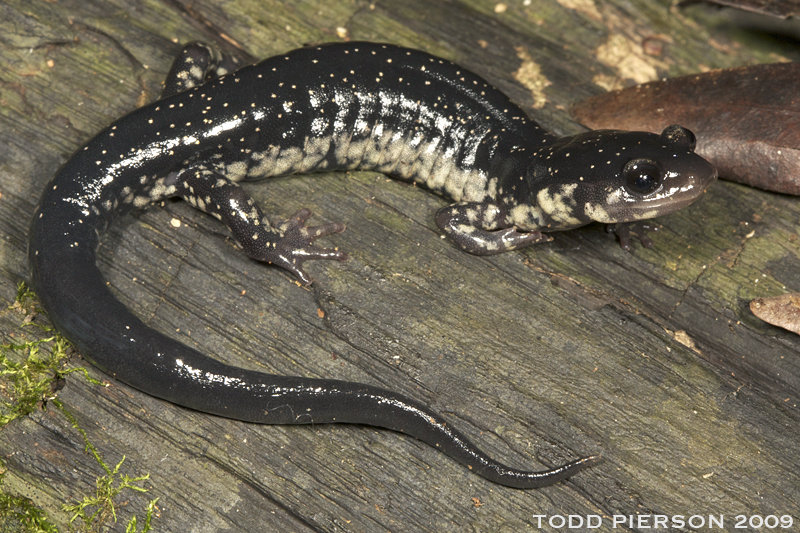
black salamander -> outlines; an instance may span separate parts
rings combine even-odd
[[[560,139],[543,130],[502,93],[460,66],[420,51],[390,45],[350,42],[298,49],[222,76],[217,67],[221,58],[204,44],[188,45],[173,67],[161,99],[116,121],[76,152],[49,182],[34,213],[28,246],[32,283],[55,327],[91,362],[119,380],[150,395],[203,412],[263,424],[356,423],[391,429],[420,438],[494,483],[521,488],[543,487],[567,478],[596,461],[593,455],[541,473],[512,469],[488,457],[438,415],[414,400],[387,390],[353,382],[272,375],[228,366],[149,328],[113,297],[95,263],[100,236],[115,217],[177,195],[224,222],[247,256],[285,268],[306,284],[312,282],[301,265],[308,259],[346,259],[344,252],[312,244],[319,237],[345,230],[338,222],[307,228],[310,211],[302,209],[287,220],[271,224],[237,182],[293,173],[355,169],[370,169],[420,184],[455,201],[436,214],[436,224],[457,246],[472,254],[494,254],[549,240],[545,232],[570,229],[595,221],[606,223],[636,221],[672,212],[694,201],[717,178],[715,168],[694,153],[694,135],[679,126],[670,126],[660,134],[600,130]]]

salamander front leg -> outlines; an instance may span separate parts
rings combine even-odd
[[[637,221],[635,222],[621,223],[611,224],[607,226],[607,232],[614,233],[617,237],[622,248],[627,251],[631,250],[632,246],[631,241],[631,236],[636,237],[644,248],[649,248],[653,246],[653,241],[646,233],[659,231],[660,226],[650,221]]]
[[[443,208],[438,211],[435,218],[438,227],[443,230],[451,241],[466,252],[477,255],[493,255],[542,242],[550,242],[552,238],[538,231],[528,232],[520,232],[515,228],[503,223],[506,217],[506,209],[498,204],[475,202],[459,202]]]
[[[311,284],[311,277],[301,268],[304,260],[325,259],[346,260],[347,256],[344,252],[334,249],[315,246],[313,242],[319,237],[344,231],[344,223],[331,223],[309,227],[304,224],[313,215],[309,209],[301,209],[286,221],[270,224],[252,198],[237,184],[215,171],[204,168],[194,168],[168,176],[164,185],[177,187],[175,195],[181,197],[195,207],[221,220],[230,230],[233,236],[246,255],[257,260],[277,265],[291,272],[304,284]]]

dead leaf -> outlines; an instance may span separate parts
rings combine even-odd
[[[760,297],[751,301],[750,308],[754,315],[767,323],[784,328],[797,334],[800,334],[800,293],[792,293],[779,296],[771,297]]]

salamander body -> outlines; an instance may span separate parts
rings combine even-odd
[[[268,424],[359,423],[401,431],[429,443],[493,482],[520,488],[543,487],[568,477],[597,460],[590,456],[541,473],[512,469],[490,458],[424,405],[394,392],[362,384],[334,380],[272,375],[226,365],[151,329],[113,297],[95,263],[100,235],[116,217],[170,197],[180,197],[224,222],[247,256],[288,269],[305,284],[312,282],[301,265],[307,259],[346,259],[345,253],[313,244],[315,238],[344,230],[343,224],[304,225],[312,213],[304,209],[282,222],[270,222],[236,182],[295,173],[368,168],[421,185],[454,201],[436,214],[436,223],[455,244],[471,254],[494,254],[548,240],[547,232],[570,229],[595,221],[608,223],[638,221],[671,212],[693,202],[716,178],[715,168],[694,153],[694,135],[679,126],[670,126],[661,134],[598,130],[562,139],[547,133],[497,89],[464,68],[423,52],[390,45],[351,42],[299,49],[220,76],[218,54],[198,42],[186,47],[173,67],[161,99],[114,122],[74,154],[46,186],[30,227],[29,261],[33,285],[54,325],[87,359],[116,378],[144,392],[196,410],[245,421]]]

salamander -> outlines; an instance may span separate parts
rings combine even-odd
[[[113,122],[67,160],[45,188],[31,223],[28,254],[32,284],[53,324],[90,362],[120,381],[150,395],[205,413],[261,424],[355,423],[403,432],[428,443],[490,481],[511,487],[536,488],[559,482],[597,461],[597,456],[584,457],[545,471],[526,471],[508,467],[485,454],[435,412],[410,397],[369,385],[337,380],[275,375],[229,366],[148,327],[112,295],[95,263],[101,234],[116,217],[173,196],[223,221],[248,257],[286,269],[306,285],[313,281],[303,268],[304,260],[346,260],[346,253],[314,244],[316,239],[345,230],[340,222],[307,227],[311,212],[304,208],[284,220],[270,222],[238,182],[288,174],[355,169],[373,170],[401,180],[411,181],[454,201],[436,213],[435,222],[453,244],[472,254],[496,254],[551,240],[547,233],[579,227],[594,221],[613,223],[639,221],[672,212],[693,202],[717,177],[713,166],[694,153],[694,135],[676,124],[658,134],[604,130],[559,138],[544,130],[506,96],[479,76],[451,62],[421,51],[386,44],[348,42],[301,48],[227,73],[223,56],[201,42],[187,45],[172,67],[161,98]]]

